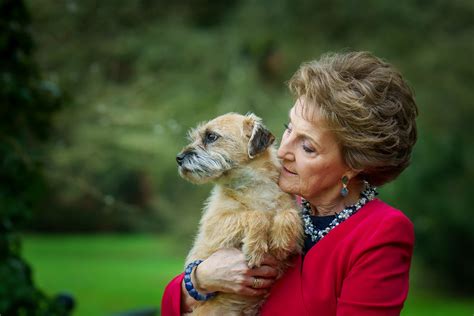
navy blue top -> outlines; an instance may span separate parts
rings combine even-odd
[[[336,215],[330,215],[326,216],[309,216],[315,229],[321,230],[324,229],[329,226],[330,223],[335,219]],[[305,234],[304,244],[303,249],[303,254],[305,254],[317,243],[312,241],[311,237]]]

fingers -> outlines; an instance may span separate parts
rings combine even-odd
[[[263,266],[257,267],[249,270],[249,275],[253,277],[268,278],[276,278],[278,274],[278,270],[272,266],[264,265]]]
[[[245,281],[236,288],[235,291],[238,294],[248,296],[259,296],[267,294],[275,281],[272,279],[257,278],[253,277],[247,277]]]
[[[270,289],[274,282],[274,279],[269,279],[253,277],[252,280],[252,284],[249,286],[252,287],[254,289]]]
[[[275,281],[275,278],[254,277],[247,274],[246,276],[241,276],[233,285],[230,292],[246,296],[260,296],[268,294]]]
[[[242,287],[240,290],[236,291],[237,294],[247,296],[261,296],[265,295],[269,293],[269,290],[267,289],[255,289],[248,287]]]
[[[228,248],[219,250],[205,260],[195,271],[195,277],[198,281],[196,286],[200,286],[203,290],[215,292],[216,291],[228,293],[233,293],[246,296],[262,296],[269,293],[270,288],[273,285],[278,274],[277,266],[278,262],[274,257],[268,254],[264,255],[262,265],[256,268],[249,268],[247,264],[246,258],[242,251],[234,248]]]
[[[262,265],[274,266],[274,267],[278,266],[279,263],[277,259],[273,256],[267,253],[267,254],[264,255],[263,260],[261,264]]]

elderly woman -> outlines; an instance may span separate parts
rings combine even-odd
[[[411,152],[417,137],[415,120],[417,109],[412,92],[398,71],[389,64],[365,51],[327,55],[318,60],[303,64],[289,82],[290,90],[296,95],[296,102],[289,112],[289,119],[278,152],[283,165],[278,184],[283,191],[296,195],[301,202],[305,233],[304,254],[295,258],[292,266],[280,279],[276,280],[275,259],[268,256],[261,267],[251,269],[247,266],[244,255],[237,249],[220,249],[199,265],[194,272],[194,286],[200,293],[224,292],[255,296],[270,293],[261,310],[261,315],[351,315],[399,315],[407,295],[409,284],[409,272],[414,240],[413,225],[402,212],[375,198],[376,188],[395,179],[409,164]],[[163,296],[162,315],[179,315],[191,310],[194,302],[185,289],[181,275],[170,282]]]

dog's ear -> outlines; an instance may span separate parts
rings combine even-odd
[[[266,149],[274,142],[275,138],[273,134],[263,125],[260,118],[253,114],[249,112],[246,116],[244,123],[244,131],[245,135],[249,138],[248,147],[248,154],[249,158],[253,159],[257,155],[261,153]]]

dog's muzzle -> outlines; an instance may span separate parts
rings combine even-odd
[[[188,156],[194,155],[194,152],[188,151],[186,151],[181,153],[176,156],[176,159],[178,166],[182,166],[185,160]]]

